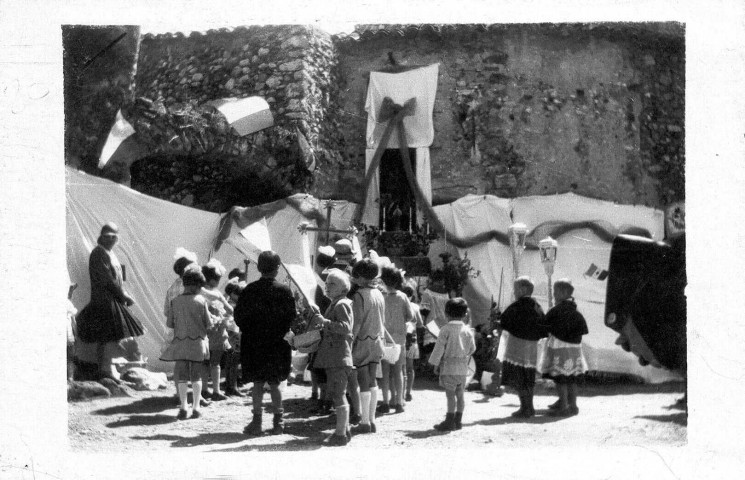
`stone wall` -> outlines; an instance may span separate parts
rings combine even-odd
[[[313,153],[319,165],[338,161],[337,149],[328,147],[329,139],[334,139],[336,129],[332,118],[325,116],[339,83],[333,80],[336,60],[329,35],[311,27],[297,26],[252,26],[190,34],[187,38],[182,33],[143,37],[136,81],[136,95],[160,102],[168,108],[189,103],[200,105],[210,100],[231,97],[261,96],[267,100],[275,119],[275,126],[250,137],[257,142],[266,142],[268,137],[274,148],[292,153],[299,134]],[[142,160],[133,170],[132,187],[175,201],[212,210],[220,210],[230,206],[229,202],[250,205],[274,200],[298,190],[298,182],[288,179],[284,187],[267,190],[265,185],[251,185],[256,178],[244,174],[240,160],[218,154],[197,158],[170,155]],[[162,187],[180,180],[165,193]]]
[[[433,192],[435,203],[447,202],[469,193],[487,193],[507,197],[573,192],[595,198],[620,202],[658,206],[684,197],[683,176],[684,154],[684,36],[648,27],[643,28],[537,25],[511,25],[507,26],[453,26],[443,29],[407,27],[366,32],[362,37],[337,39],[340,80],[347,86],[339,95],[345,164],[335,172],[341,186],[334,192],[318,193],[360,201],[364,162],[366,114],[363,109],[369,71],[390,66],[390,56],[402,65],[440,64],[440,75],[434,113],[435,140],[431,148]]]
[[[659,206],[684,198],[684,132],[685,52],[682,27],[671,23],[646,25],[531,25],[361,26],[355,35],[333,38],[316,28],[303,26],[255,26],[196,33],[138,37],[136,30],[96,64],[106,76],[88,68],[86,82],[76,82],[87,54],[101,40],[91,36],[86,50],[73,30],[62,31],[65,50],[66,156],[84,159],[93,169],[116,112],[131,96],[136,57],[135,96],[151,99],[165,111],[194,111],[206,101],[228,97],[263,96],[270,105],[277,126],[247,137],[248,149],[218,148],[200,155],[163,149],[132,166],[132,187],[151,195],[208,210],[222,211],[234,204],[249,205],[270,201],[303,190],[318,197],[362,201],[363,190],[366,114],[364,107],[369,72],[390,67],[392,62],[406,66],[440,64],[440,74],[434,112],[435,140],[431,148],[434,203],[446,203],[468,193],[488,193],[506,197],[572,192],[605,200]],[[299,168],[301,151],[311,151],[315,161],[313,172]],[[263,180],[274,168],[278,173],[270,184]]]

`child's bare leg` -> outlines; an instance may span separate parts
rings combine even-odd
[[[371,395],[370,390],[370,373],[367,365],[357,369],[357,373],[360,393],[360,413],[362,418],[361,421],[362,424],[370,424],[370,399]]]
[[[391,390],[391,380],[390,376],[391,364],[385,361],[381,361],[381,366],[382,374],[381,385],[383,404],[386,407],[389,403],[390,398],[389,394]]]
[[[354,368],[349,376],[348,390],[350,397],[351,402],[350,405],[350,414],[352,414],[360,416],[360,392],[357,377],[357,370]]]
[[[457,404],[457,398],[455,390],[446,390],[447,409],[447,413],[452,414],[456,412]]]
[[[463,387],[459,387],[454,393],[455,393],[456,405],[455,412],[458,413],[463,413],[465,407],[464,396],[464,389]]]
[[[392,370],[391,374],[392,378],[392,392],[391,401],[395,403],[398,406],[402,406],[404,402],[403,387],[404,382],[403,371],[403,363],[399,361],[396,364],[392,365]],[[392,394],[395,393],[395,396]]]
[[[193,410],[198,412],[200,409],[200,405],[202,397],[202,380],[200,379],[196,381],[192,381],[193,405]]]
[[[406,358],[406,394],[407,398],[411,396],[411,393],[415,377],[414,366],[414,358]]]
[[[213,394],[221,394],[220,386],[221,368],[219,364],[211,366],[211,373],[213,389]]]
[[[188,382],[178,381],[180,382],[176,382],[176,388],[180,403],[180,410],[186,411],[188,407]]]
[[[205,361],[202,366],[202,378],[204,381],[199,383],[204,390],[200,390],[200,395],[206,397],[208,394],[208,381],[211,376],[211,367],[209,361]],[[192,385],[193,389],[195,387]]]

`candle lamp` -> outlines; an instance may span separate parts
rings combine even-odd
[[[550,237],[545,238],[538,243],[540,254],[540,259],[547,277],[548,293],[548,305],[551,309],[553,305],[552,277],[557,256],[558,242]]]

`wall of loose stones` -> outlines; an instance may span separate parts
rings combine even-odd
[[[683,198],[682,167],[684,163],[683,126],[684,59],[682,39],[661,42],[659,38],[582,28],[514,25],[486,31],[461,30],[442,35],[424,31],[404,36],[379,34],[370,39],[338,41],[340,79],[348,86],[340,94],[346,165],[337,170],[340,195],[360,202],[364,166],[365,96],[368,72],[388,65],[388,51],[400,64],[415,65],[440,64],[440,74],[434,114],[435,140],[431,148],[433,192],[435,203],[451,201],[468,193],[486,193],[506,197],[574,192],[586,196],[624,203],[660,206],[671,200]]]
[[[333,80],[335,58],[330,36],[312,27],[294,26],[261,26],[241,27],[231,31],[226,29],[202,33],[144,36],[141,47],[136,82],[136,94],[155,100],[159,99],[168,106],[190,102],[201,104],[211,100],[229,97],[261,96],[267,100],[275,119],[275,127],[265,130],[262,135],[299,131],[307,140],[320,164],[337,161],[336,148],[328,144],[333,137],[333,117],[330,122],[325,113],[336,92],[337,84]],[[141,161],[137,167],[138,187],[133,174],[133,186],[149,193],[192,206],[217,211],[230,207],[228,199],[237,197],[224,190],[235,187],[229,180],[240,176],[240,161],[227,162],[222,158],[184,158],[172,157],[158,161]],[[214,192],[206,198],[197,192]],[[293,135],[281,135],[290,141]],[[275,200],[264,195],[266,201]]]

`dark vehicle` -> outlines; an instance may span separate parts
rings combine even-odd
[[[687,367],[686,328],[686,304],[685,289],[686,285],[685,234],[664,242],[653,241],[647,238],[620,234],[614,239],[610,257],[605,314],[605,325],[619,333],[617,344],[638,356],[640,364],[659,367],[679,372],[685,376]]]

